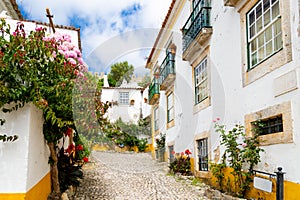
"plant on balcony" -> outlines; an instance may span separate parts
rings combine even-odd
[[[181,152],[179,155],[175,156],[175,157],[174,161],[170,163],[169,168],[170,173],[175,174],[180,173],[178,174],[185,175],[191,175],[191,166],[190,159],[189,155],[192,154],[189,149],[186,149],[185,152]],[[175,152],[172,152],[172,154],[175,154]]]
[[[215,128],[216,132],[220,133],[221,139],[221,145],[224,145],[226,148],[222,159],[226,160],[226,165],[234,170],[231,173],[234,178],[233,182],[235,187],[235,195],[240,197],[244,197],[246,193],[250,188],[250,185],[252,181],[252,175],[251,171],[255,165],[257,165],[260,161],[260,152],[264,151],[259,145],[258,134],[254,133],[253,137],[246,136],[243,125],[236,124],[231,130],[227,131],[224,125],[220,125],[216,119],[215,122]],[[212,165],[211,168],[212,172],[216,171],[217,172],[212,174],[216,175],[222,175],[222,171],[214,170],[214,167],[221,167]],[[219,176],[217,179],[221,181]],[[229,177],[226,181],[230,181]]]

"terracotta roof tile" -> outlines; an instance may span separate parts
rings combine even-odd
[[[11,3],[13,7],[19,18],[19,19],[23,19],[23,17],[20,11],[16,2],[16,0],[10,0]]]

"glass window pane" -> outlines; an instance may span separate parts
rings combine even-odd
[[[274,38],[274,51],[276,51],[282,48],[282,38],[281,34],[279,35],[278,36]]]
[[[257,64],[257,52],[256,52],[252,54],[251,57],[252,58],[251,61],[252,65],[250,66],[253,66]]]
[[[273,50],[272,45],[272,41],[270,41],[270,42],[266,44],[266,56],[269,56],[272,52]]]
[[[249,26],[250,26],[254,23],[255,19],[255,14],[253,10],[249,15]]]
[[[264,42],[264,34],[263,33],[259,35],[257,39],[258,39],[258,47],[259,47],[263,46]]]
[[[256,8],[256,18],[259,18],[262,14],[262,7],[261,3],[259,3]]]
[[[262,30],[263,27],[262,22],[262,17],[261,17],[257,20],[256,25],[257,31],[258,33],[261,29]]]
[[[264,52],[264,47],[261,47],[258,51],[258,62],[262,61],[264,58],[265,57]]]
[[[252,52],[256,51],[257,49],[257,42],[256,41],[258,40],[254,39],[251,43],[250,50]]]
[[[268,10],[264,15],[264,26],[268,25],[270,22],[270,10]]]
[[[250,38],[251,38],[256,34],[255,29],[255,24],[251,26],[250,29]]]
[[[265,34],[266,42],[270,41],[272,38],[272,28],[270,25],[270,27],[266,29]]]
[[[278,17],[279,15],[279,2],[275,3],[272,7],[272,19],[274,19]]]
[[[263,0],[263,6],[265,12],[270,6],[270,0]]]
[[[274,34],[275,36],[280,33],[281,33],[281,19],[280,19],[276,21],[273,26],[274,26]]]

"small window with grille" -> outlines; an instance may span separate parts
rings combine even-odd
[[[260,135],[266,135],[281,132],[283,132],[283,124],[282,115],[277,115],[279,116],[272,117],[265,119],[260,120],[253,123],[255,129],[257,129],[256,133],[257,132]]]
[[[199,171],[208,171],[208,138],[204,138],[204,139],[197,140],[198,156],[198,167]]]

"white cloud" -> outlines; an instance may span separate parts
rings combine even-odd
[[[145,50],[138,51],[138,49],[151,48],[154,42],[158,30],[161,26],[172,0],[84,0],[55,0],[41,1],[17,0],[17,3],[30,15],[30,19],[48,22],[48,20],[45,14],[45,9],[48,7],[54,16],[54,23],[64,25],[74,25],[74,20],[78,19],[85,24],[81,24],[81,37],[84,56],[88,57],[92,53],[98,51],[102,54],[97,56],[100,60],[98,65],[107,64],[115,59],[122,57],[137,66],[145,65]],[[120,32],[127,32],[132,31],[124,35],[120,35]],[[143,28],[151,28],[149,34],[145,33],[149,30]],[[105,42],[114,42],[110,45],[106,45]],[[107,49],[98,50],[104,47]],[[101,70],[106,66],[101,66]],[[128,12],[124,14],[125,9]],[[144,29],[143,32],[139,30]],[[95,68],[96,66],[89,66]],[[138,29],[139,31],[132,30]],[[123,11],[123,16],[121,15]],[[97,63],[92,64],[97,65]]]

